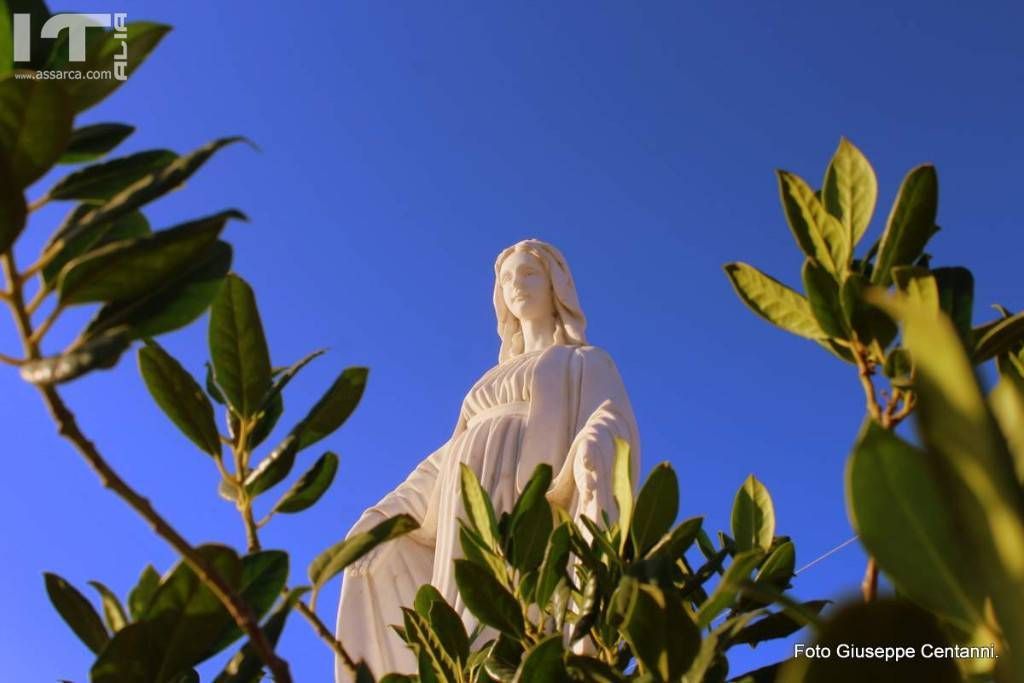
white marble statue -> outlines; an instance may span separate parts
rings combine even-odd
[[[558,249],[532,238],[503,250],[496,260],[493,299],[501,345],[498,364],[485,372],[464,397],[459,418],[451,438],[419,464],[406,480],[360,517],[349,534],[365,531],[389,516],[407,512],[422,523],[418,530],[382,545],[347,569],[344,575],[338,615],[338,637],[356,660],[363,659],[378,677],[388,672],[415,673],[417,660],[388,625],[403,623],[400,607],[411,606],[418,587],[431,582],[462,616],[469,631],[477,624],[460,599],[454,577],[453,559],[461,557],[457,520],[464,517],[460,487],[459,463],[468,464],[492,498],[497,515],[509,510],[538,463],[550,463],[555,474],[547,498],[573,515],[600,519],[600,510],[617,517],[610,486],[615,436],[631,443],[635,484],[639,466],[639,440],[634,416],[624,387],[613,361],[602,349],[586,344],[584,318],[570,271]],[[336,681],[346,683],[353,678],[339,660],[336,665]],[[617,275],[608,274],[609,286]]]

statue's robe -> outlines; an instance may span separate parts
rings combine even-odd
[[[635,487],[639,470],[640,443],[634,415],[619,373],[609,355],[597,347],[556,345],[544,350],[536,362],[530,386],[530,399],[516,473],[516,493],[521,492],[537,465],[547,462],[555,473],[547,498],[576,518],[585,515],[597,521],[603,509],[613,521],[618,514],[611,491],[616,436],[630,444],[633,483]],[[385,518],[405,512],[421,523],[421,528],[381,546],[369,561],[357,563],[344,573],[336,633],[354,660],[364,660],[378,677],[390,672],[415,673],[417,661],[389,625],[404,623],[400,607],[411,606],[418,587],[431,581],[435,562],[452,563],[453,557],[435,557],[435,541],[438,528],[436,486],[443,468],[459,466],[446,457],[447,448],[466,428],[465,415],[459,420],[451,439],[420,463],[404,482],[361,516],[349,534],[365,531]],[[338,658],[336,665],[336,681],[347,683],[353,678]]]

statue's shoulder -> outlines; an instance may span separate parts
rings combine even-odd
[[[590,345],[574,346],[574,354],[578,356],[583,362],[585,366],[609,366],[614,369],[615,364],[612,358],[608,352],[600,347]]]

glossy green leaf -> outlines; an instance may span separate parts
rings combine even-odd
[[[679,502],[679,489],[676,475],[669,462],[656,465],[638,494],[630,527],[636,556],[641,558],[670,531],[677,515]]]
[[[155,292],[170,279],[181,276],[192,269],[197,258],[207,254],[230,218],[245,219],[244,215],[234,210],[229,210],[158,232],[143,238],[112,243],[72,260],[61,273],[57,287],[61,304],[68,305],[129,299]]]
[[[664,537],[649,551],[648,556],[663,555],[669,559],[675,560],[680,558],[693,544],[701,530],[703,517],[693,517],[682,522],[673,529],[670,534]]]
[[[522,572],[534,570],[541,565],[553,526],[552,511],[545,495],[552,479],[552,470],[549,464],[540,464],[535,470],[512,509],[509,522],[510,536],[509,562]]]
[[[755,582],[772,584],[781,590],[787,588],[790,580],[794,576],[795,558],[795,546],[790,540],[778,545],[771,551],[755,577]]]
[[[677,681],[688,670],[700,647],[701,635],[697,626],[691,619],[675,591],[663,591],[656,586],[640,583],[631,577],[624,577],[612,597],[609,609],[611,618],[630,646],[641,665],[641,671],[653,675],[658,681]]]
[[[496,520],[493,508],[489,497],[482,488],[476,475],[467,465],[460,463],[461,492],[463,503],[470,523],[473,529],[480,537],[489,549],[496,549],[500,546]]]
[[[972,342],[973,307],[974,293],[974,277],[969,269],[960,267],[933,268],[932,273],[937,283],[940,300],[940,307],[953,322],[965,346],[969,348]]]
[[[258,411],[255,424],[247,435],[247,447],[250,451],[254,450],[268,438],[275,428],[284,412],[284,403],[282,395],[278,393],[271,398],[268,404],[264,406]]]
[[[630,446],[624,439],[616,437],[612,476],[612,493],[618,509],[618,523],[621,529],[630,529],[634,510],[634,492],[633,485]],[[620,547],[624,549],[629,537],[628,533],[623,533]]]
[[[266,410],[276,398],[281,395],[282,391],[301,370],[312,361],[325,353],[325,349],[320,349],[307,355],[282,371],[276,377],[270,389],[261,402],[262,409]]]
[[[844,317],[841,304],[839,285],[832,275],[821,266],[811,259],[806,259],[802,271],[802,278],[807,298],[812,314],[823,332],[828,336],[843,339],[849,338],[849,329]]]
[[[989,396],[989,401],[993,415],[1005,437],[1015,462],[1018,479],[1024,486],[1024,374],[1004,374]]]
[[[88,166],[64,177],[47,193],[51,199],[62,200],[81,200],[93,203],[101,203],[109,200],[149,175],[163,170],[179,157],[173,151],[160,149],[138,152],[125,157],[119,158]]]
[[[44,251],[55,250],[56,254],[44,267],[41,272],[44,285],[47,289],[53,289],[61,271],[70,261],[94,249],[122,240],[140,238],[151,234],[149,222],[143,214],[136,211],[128,213],[108,222],[93,225],[90,229],[78,232],[73,239],[64,240],[63,236],[65,227],[74,224],[76,218],[89,211],[89,204],[79,204],[71,212],[62,227],[48,244]]]
[[[459,592],[467,608],[483,623],[514,638],[522,638],[524,634],[524,619],[518,602],[514,596],[491,575],[487,570],[475,563],[464,559],[455,559],[455,577]]]
[[[1008,446],[983,398],[971,364],[964,352],[953,324],[944,316],[935,316],[903,300],[879,297],[875,300],[903,322],[905,344],[914,356],[918,427],[930,461],[940,468],[947,493],[947,508],[955,514],[962,541],[968,545],[974,573],[983,583],[1007,642],[1024,642],[1024,491],[1017,481],[1014,462]]]
[[[338,467],[339,460],[336,454],[327,452],[286,492],[274,507],[274,512],[287,513],[295,513],[307,509],[316,503],[327,490],[333,481]]]
[[[553,530],[548,540],[548,544],[541,565],[535,591],[535,597],[537,604],[543,608],[547,606],[552,597],[559,582],[566,577],[566,570],[569,558],[569,526],[572,522],[564,522]]]
[[[764,557],[764,551],[760,548],[738,552],[716,586],[711,596],[701,605],[697,615],[697,624],[702,628],[708,627],[717,616],[734,602],[742,582],[746,581],[751,573],[758,565]]]
[[[861,540],[886,574],[904,594],[932,610],[944,615],[969,630],[983,622],[984,588],[972,571],[967,552],[948,510],[948,500],[926,455],[870,420],[862,430],[847,466],[846,481],[849,514]],[[921,571],[922,561],[928,566],[928,571]]]
[[[133,621],[139,620],[146,611],[154,593],[160,584],[160,576],[151,565],[147,565],[143,571],[138,582],[129,594],[128,601],[129,613]]]
[[[313,588],[313,598],[314,602],[319,589],[348,566],[382,543],[407,533],[419,527],[415,519],[404,513],[385,520],[366,532],[355,534],[336,544],[319,555],[309,566],[308,575]]]
[[[892,268],[891,274],[894,282],[899,290],[910,300],[929,310],[936,312],[940,310],[940,301],[938,285],[930,270],[917,266],[898,266]]]
[[[824,206],[829,213],[837,218],[846,229],[851,237],[851,244],[856,245],[868,227],[876,205],[878,188],[876,176],[870,164],[859,149],[845,138],[841,138],[839,145],[827,169],[821,193]]]
[[[237,593],[250,608],[258,620],[271,609],[284,588],[289,575],[289,557],[286,552],[277,550],[265,550],[251,553],[241,558],[241,575],[236,589]],[[210,648],[211,655],[222,650],[241,637],[243,633],[232,619],[228,619],[221,631],[218,638]]]
[[[770,548],[775,530],[775,516],[773,503],[765,486],[753,475],[749,475],[737,492],[732,509],[731,526],[736,545],[737,551],[742,552],[757,548],[766,551]]]
[[[922,253],[927,242],[934,233],[938,199],[938,182],[934,166],[922,165],[912,170],[903,181],[889,217],[881,241],[871,280],[875,284],[886,286],[892,282],[891,267],[913,264]]]
[[[446,652],[453,658],[463,663],[467,662],[470,652],[470,646],[469,637],[460,616],[444,599],[432,601],[425,615],[438,639]]]
[[[976,338],[974,349],[971,355],[971,359],[974,364],[979,364],[1008,351],[1024,341],[1024,312],[1020,312],[997,322]]]
[[[271,363],[263,327],[252,288],[239,276],[231,274],[225,280],[212,305],[209,326],[209,345],[216,381],[230,404],[240,416],[248,418],[256,415],[264,396],[271,388]]]
[[[104,332],[77,345],[61,354],[40,359],[23,364],[20,368],[20,374],[25,381],[39,385],[63,383],[76,379],[94,370],[111,368],[116,364],[122,354],[130,345],[130,330],[125,327],[119,327]]]
[[[554,634],[545,638],[530,648],[525,654],[512,682],[515,683],[562,683],[568,679],[568,674],[563,661],[564,650],[561,634]]]
[[[218,240],[196,257],[193,264],[163,285],[152,291],[137,298],[113,302],[104,305],[89,323],[85,332],[87,338],[116,326],[128,327],[130,339],[141,339],[155,336],[184,327],[195,320],[207,310],[218,293],[231,266],[233,256],[231,244]]]
[[[0,156],[6,159],[11,180],[18,189],[26,187],[39,178],[56,163],[65,149],[71,134],[72,114],[65,90],[61,85],[47,80],[17,79],[11,74],[0,78]]]
[[[865,344],[877,344],[880,350],[886,349],[896,337],[898,329],[891,319],[880,310],[864,301],[864,294],[869,284],[860,274],[849,274],[842,286],[840,293],[843,310],[847,320],[859,340]]]
[[[82,594],[64,579],[54,573],[44,573],[46,589],[50,601],[61,617],[81,641],[95,653],[102,651],[110,639],[109,635],[94,607]]]
[[[15,183],[6,161],[0,156],[0,252],[5,252],[13,245],[25,226],[27,213],[27,207],[23,191]]]
[[[592,683],[625,683],[626,679],[620,672],[603,661],[594,657],[583,655],[570,655],[566,657],[566,668],[572,680],[583,680]]]
[[[61,240],[66,242],[75,239],[80,233],[94,229],[94,226],[115,220],[143,206],[177,188],[210,159],[216,152],[224,147],[245,139],[238,137],[230,137],[216,140],[188,154],[179,157],[167,166],[144,177],[108,201],[93,208],[83,211],[62,229]]]
[[[273,487],[285,479],[293,468],[298,450],[298,438],[292,434],[287,437],[249,473],[245,481],[245,488],[250,496],[256,496]]]
[[[86,30],[86,58],[84,62],[73,62],[69,61],[68,38],[70,31],[62,32],[53,49],[46,69],[89,72],[105,72],[109,77],[93,79],[76,78],[62,79],[62,83],[68,91],[73,111],[80,112],[100,102],[125,82],[116,77],[123,74],[125,79],[129,78],[170,30],[169,26],[147,22],[128,23],[121,31]],[[127,57],[122,66],[118,64],[118,57],[126,51]]]
[[[123,628],[129,621],[123,606],[118,598],[107,586],[96,580],[88,582],[100,595],[103,612],[104,621],[109,632],[115,633]]]
[[[851,235],[835,217],[826,211],[824,206],[804,180],[794,174],[781,170],[777,172],[781,202],[789,225],[800,247],[806,256],[811,257],[838,278],[846,271],[852,254]]]
[[[135,127],[130,125],[118,123],[98,123],[84,126],[74,129],[71,133],[67,147],[59,160],[60,163],[71,164],[93,161],[109,153],[135,131]]]
[[[328,436],[341,427],[356,408],[364,392],[369,370],[362,367],[347,367],[309,412],[299,425],[293,430],[300,438],[299,450],[304,449]]]
[[[137,352],[140,372],[151,395],[170,420],[199,448],[215,458],[219,458],[221,453],[220,437],[216,426],[212,404],[193,377],[171,356],[154,341],[150,341]]]
[[[459,673],[460,669],[454,658],[444,648],[427,619],[413,610],[402,607],[404,628],[408,638],[415,644],[415,648],[419,655],[421,672],[425,666],[430,669],[434,679],[442,683],[454,683],[459,680]]]
[[[807,299],[795,291],[747,264],[737,262],[725,265],[725,270],[738,296],[755,313],[769,322],[787,331],[809,339],[819,339],[828,337],[815,318]]]
[[[788,637],[805,627],[807,623],[786,612],[776,612],[747,625],[729,638],[730,644],[749,644],[753,645],[770,640]],[[818,614],[830,602],[826,600],[816,600],[803,603],[804,608]]]

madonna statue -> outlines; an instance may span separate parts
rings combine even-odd
[[[585,515],[599,521],[602,509],[613,519],[617,516],[610,485],[616,436],[631,444],[634,483],[639,470],[639,440],[634,416],[619,373],[607,352],[586,343],[586,323],[571,274],[562,254],[549,244],[531,238],[503,250],[496,259],[493,299],[500,345],[498,364],[485,372],[466,394],[452,437],[420,463],[407,479],[359,518],[349,534],[365,531],[388,517],[405,512],[420,521],[420,529],[379,546],[345,571],[338,614],[338,637],[355,660],[363,659],[377,676],[390,672],[416,673],[416,659],[388,625],[403,623],[400,607],[411,605],[418,587],[431,582],[463,618],[470,633],[477,622],[461,601],[454,577],[453,560],[462,556],[458,535],[458,520],[464,516],[460,486],[460,463],[472,469],[492,499],[497,515],[509,510],[538,464],[549,463],[555,476],[546,497],[575,518]],[[336,681],[346,683],[353,678],[339,661],[336,665]]]

